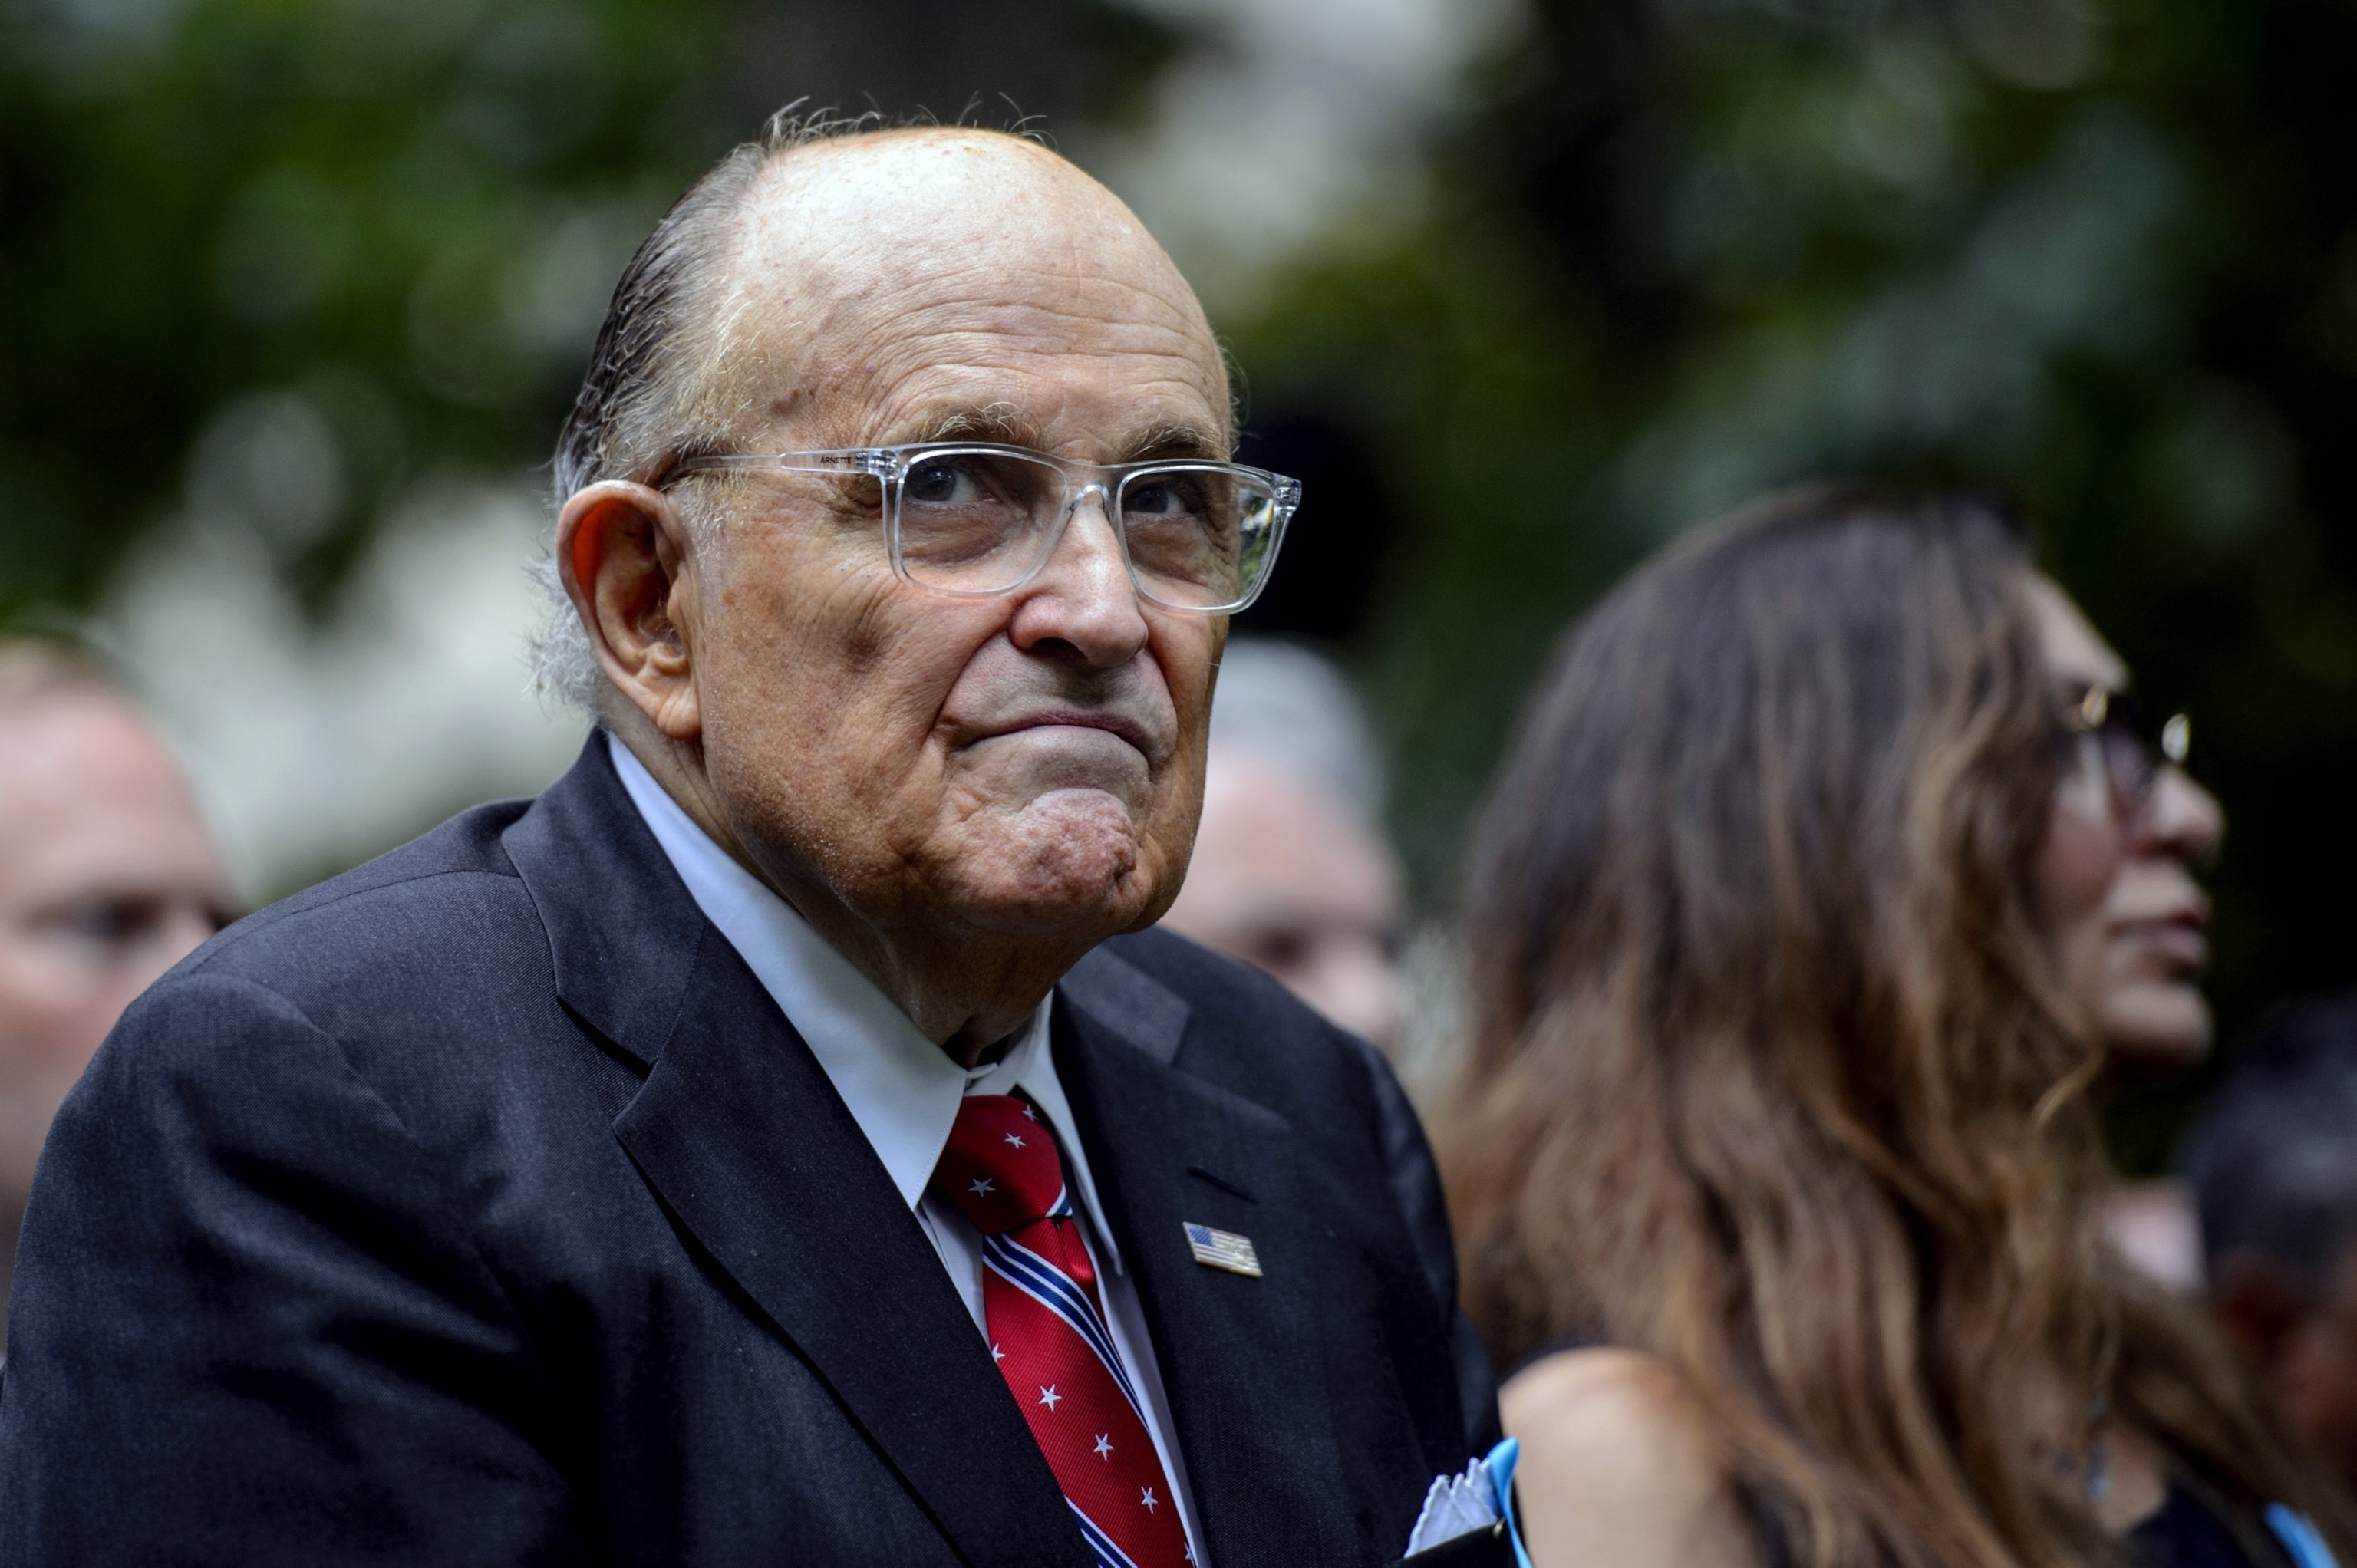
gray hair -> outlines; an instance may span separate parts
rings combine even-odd
[[[1304,645],[1269,638],[1240,636],[1230,639],[1222,660],[1210,725],[1211,746],[1247,751],[1293,775],[1327,788],[1371,821],[1380,816],[1388,782],[1382,757],[1357,692],[1331,661]]]
[[[658,485],[682,458],[716,446],[735,411],[721,405],[713,372],[726,350],[739,302],[717,291],[726,274],[714,263],[726,254],[749,191],[777,157],[810,145],[888,128],[882,116],[800,113],[798,103],[773,114],[757,137],[732,149],[683,193],[639,248],[620,276],[594,348],[585,379],[559,436],[554,461],[553,503],[557,506],[587,486],[612,478]],[[547,621],[529,644],[533,689],[544,701],[593,709],[598,673],[586,630],[564,591],[553,553],[531,565],[546,600]],[[704,540],[717,535],[717,511],[699,494],[683,491],[678,499],[689,529]]]

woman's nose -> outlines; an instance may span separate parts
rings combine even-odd
[[[2189,862],[2204,862],[2216,854],[2225,828],[2222,809],[2216,798],[2180,768],[2166,765],[2156,778],[2152,798],[2143,817],[2141,837],[2151,848]]]

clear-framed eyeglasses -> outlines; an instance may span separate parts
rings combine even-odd
[[[1169,459],[1106,466],[1071,462],[1023,447],[986,443],[924,443],[891,446],[686,457],[672,470],[673,476],[709,471],[795,471],[842,474],[875,482],[872,498],[894,570],[909,583],[954,596],[986,597],[1014,593],[1035,578],[1053,556],[1077,510],[1093,496],[1114,523],[1133,583],[1142,598],[1167,608],[1229,615],[1247,607],[1262,590],[1302,490],[1297,480],[1250,467],[1210,460]]]

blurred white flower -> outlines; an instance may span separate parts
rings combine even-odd
[[[287,593],[274,557],[253,530],[209,524],[200,513],[167,528],[119,580],[101,628],[185,759],[243,893],[256,898],[278,896],[383,849],[479,800],[534,792],[565,768],[581,744],[585,720],[545,713],[525,694],[524,639],[543,609],[524,568],[545,525],[543,507],[523,487],[441,481],[424,488],[393,511],[324,624],[315,624]]]
[[[1159,81],[1146,129],[1072,149],[1133,206],[1215,312],[1243,307],[1279,264],[1332,231],[1339,219],[1396,220],[1414,216],[1422,202],[1426,139],[1446,112],[1463,102],[1460,77],[1478,58],[1512,32],[1525,14],[1521,0],[1121,0],[1125,5],[1208,40]]]

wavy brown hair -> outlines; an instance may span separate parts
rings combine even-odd
[[[2086,1430],[2077,1412],[2113,1409],[2168,1448],[2180,1474],[2248,1530],[2266,1499],[2289,1501],[2348,1541],[2341,1495],[2292,1444],[2210,1326],[2107,1262],[2091,1201],[2106,1176],[2087,1098],[2100,1053],[2061,1003],[2029,891],[2056,782],[2058,707],[2024,588],[2030,569],[2018,529],[1973,499],[1818,489],[1777,499],[1654,558],[1577,627],[1529,714],[1476,840],[1468,895],[1471,1045],[1463,1078],[1438,1129],[1472,1315],[1501,1364],[1574,1334],[1648,1352],[1678,1372],[1714,1420],[1742,1491],[1803,1565],[1986,1568],[2115,1561],[2061,1458]]]

